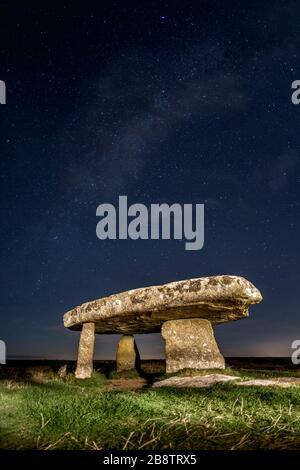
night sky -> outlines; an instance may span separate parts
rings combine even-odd
[[[68,3],[44,3],[37,7],[15,2],[0,1],[0,79],[7,83],[7,104],[0,106],[1,248],[1,310],[0,339],[6,341],[8,356],[28,356],[54,358],[75,358],[79,333],[63,329],[62,318],[64,312],[83,302],[128,289],[206,275],[229,274],[245,276],[260,289],[264,298],[262,304],[251,307],[249,319],[218,326],[216,332],[221,351],[228,356],[289,356],[292,340],[300,338],[299,293],[300,240],[299,199],[300,106],[291,103],[291,83],[300,78],[300,6],[298,1],[212,1],[208,1]],[[117,206],[119,195],[127,195],[129,204],[178,203],[205,203],[205,245],[201,251],[186,251],[182,240],[99,240],[96,236],[96,207],[105,201]],[[163,343],[159,335],[137,335],[137,342],[143,357],[162,357]],[[118,336],[100,336],[96,338],[96,359],[113,357]]]

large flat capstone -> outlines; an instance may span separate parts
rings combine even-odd
[[[198,318],[209,320],[212,324],[221,323],[240,319],[248,316],[249,305],[259,303],[262,299],[261,293],[254,285],[244,278],[230,275],[222,275],[171,282],[163,285],[135,289],[85,303],[64,314],[64,326],[74,330],[81,330],[84,323],[91,322],[95,323],[95,333],[108,334],[118,333],[125,334],[159,332],[163,323],[170,320]]]

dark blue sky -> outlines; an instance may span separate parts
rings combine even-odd
[[[233,274],[245,276],[261,290],[265,301],[251,309],[249,319],[217,327],[215,332],[224,355],[290,355],[291,342],[300,337],[300,321],[298,300],[300,253],[299,195],[300,107],[291,103],[291,82],[300,78],[300,6],[298,1],[107,2],[84,3],[44,3],[38,7],[0,2],[0,77],[7,85],[7,104],[0,106],[1,245],[1,315],[0,338],[6,341],[9,355],[56,357],[75,357],[78,333],[63,330],[63,312],[85,301],[132,288],[215,274]],[[103,202],[117,203],[119,195],[127,195],[130,203],[205,203],[205,247],[200,251],[184,251],[184,241],[99,241],[96,236],[96,207]],[[162,355],[163,345],[159,335],[137,336],[142,355],[149,357]],[[96,342],[96,358],[112,357],[117,337],[99,336]]]

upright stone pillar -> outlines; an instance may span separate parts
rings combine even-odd
[[[166,371],[168,373],[176,372],[182,369],[225,369],[225,361],[219,350],[216,342],[211,324],[208,320],[200,319],[181,319],[179,320],[173,320],[165,322],[162,327],[161,333],[165,341]]]
[[[140,357],[138,349],[136,345],[135,340],[133,335],[123,335],[120,339],[118,344],[116,357],[117,369],[118,372],[133,370],[140,370]]]
[[[78,353],[77,365],[75,375],[78,378],[83,379],[91,377],[93,370],[94,341],[95,337],[95,324],[91,322],[92,323],[83,323],[79,342]]]

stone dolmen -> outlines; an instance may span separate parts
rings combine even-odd
[[[96,334],[122,334],[117,350],[117,370],[134,369],[139,356],[133,335],[135,333],[151,333],[160,332],[165,341],[166,371],[173,372],[187,368],[199,369],[224,368],[225,364],[214,337],[212,325],[237,320],[248,316],[248,309],[251,304],[259,303],[263,298],[257,288],[247,280],[241,277],[228,275],[220,275],[173,282],[163,285],[134,289],[83,304],[64,314],[64,327],[74,330],[81,330],[76,373],[77,378],[89,378],[93,370],[94,338]]]

